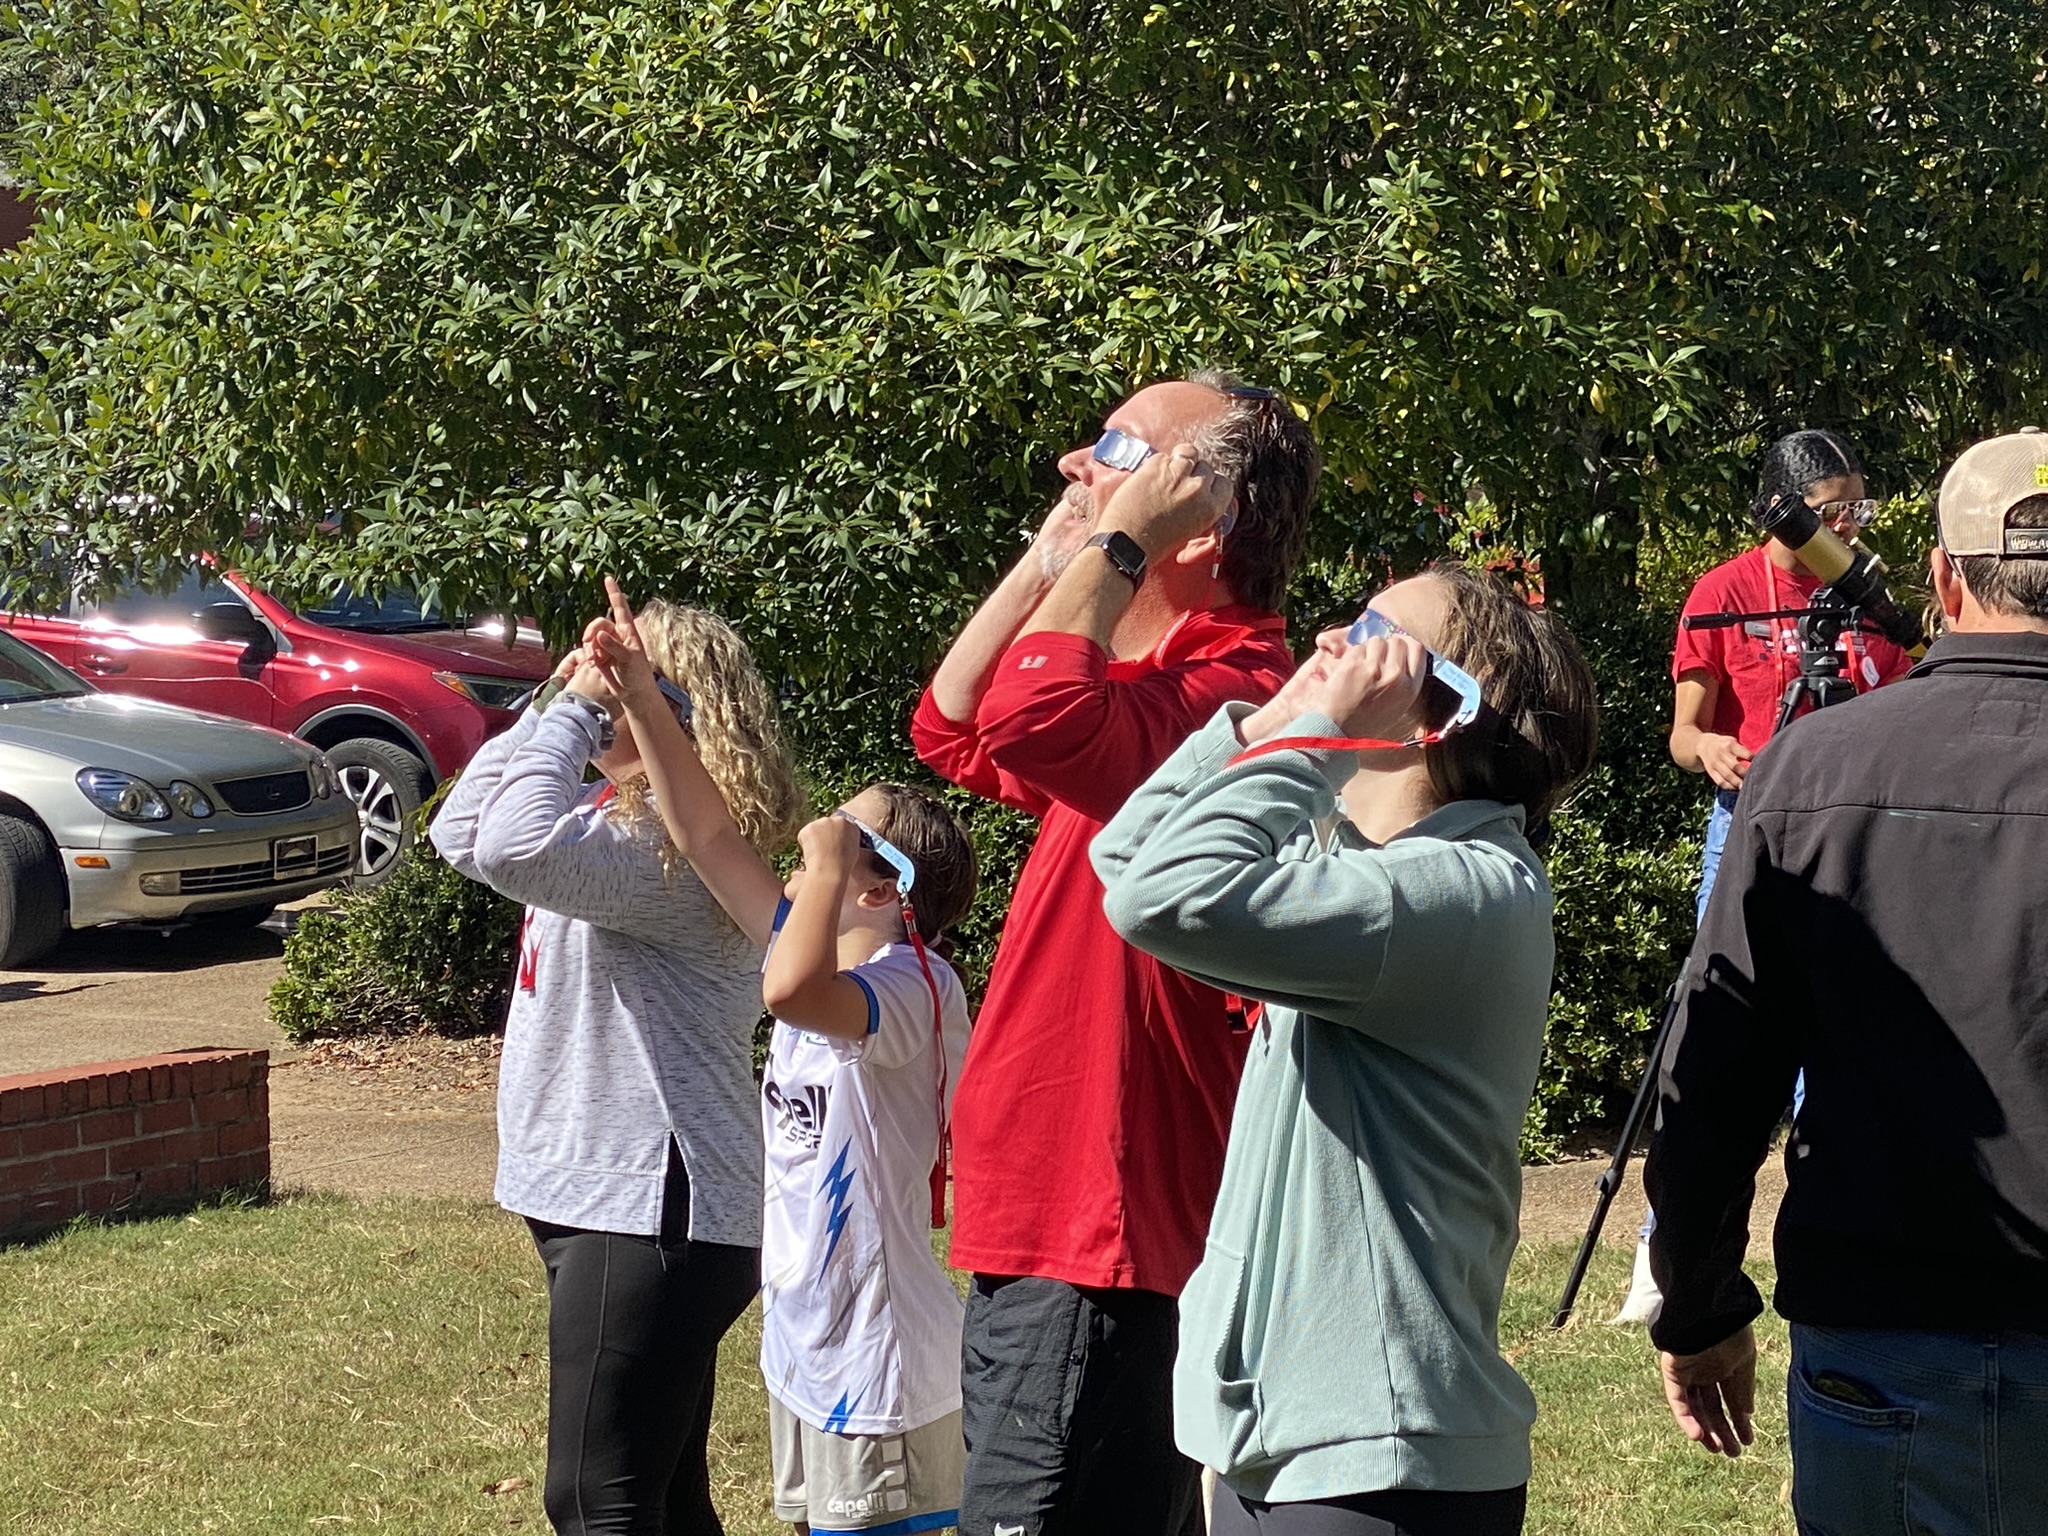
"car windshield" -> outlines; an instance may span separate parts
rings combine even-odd
[[[390,589],[376,596],[364,595],[343,585],[323,604],[300,609],[300,616],[312,622],[348,631],[385,634],[432,631],[462,627],[463,619],[446,617],[435,603],[423,602],[416,593],[404,588]]]
[[[92,691],[90,685],[39,651],[0,630],[0,706],[26,700],[79,696]]]

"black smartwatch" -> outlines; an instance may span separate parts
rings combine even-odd
[[[1083,548],[1099,548],[1118,572],[1130,580],[1134,587],[1142,584],[1146,563],[1146,557],[1141,545],[1120,530],[1095,535],[1087,540]]]

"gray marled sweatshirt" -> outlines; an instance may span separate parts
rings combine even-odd
[[[669,1137],[681,1148],[692,1190],[688,1236],[697,1241],[758,1247],[763,1205],[762,1154],[749,1047],[761,1007],[760,953],[742,936],[686,864],[665,877],[656,840],[616,824],[598,807],[599,787],[582,781],[597,742],[595,724],[583,710],[561,707],[527,715],[478,752],[432,823],[431,841],[457,870],[528,906],[499,1080],[497,1200],[511,1212],[560,1225],[638,1235],[658,1233]]]

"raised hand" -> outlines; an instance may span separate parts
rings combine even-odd
[[[615,579],[607,575],[605,582],[609,614],[594,620],[585,628],[586,645],[610,692],[628,707],[658,708],[661,700],[653,667],[645,650],[632,608]]]
[[[1087,488],[1074,481],[1049,511],[1031,544],[1046,582],[1057,580],[1091,534],[1091,508]]]
[[[822,878],[837,879],[856,866],[860,850],[860,829],[850,820],[840,815],[827,815],[813,820],[798,831],[798,842],[805,870]]]
[[[1229,510],[1235,492],[1230,480],[1203,460],[1192,446],[1184,444],[1148,459],[1117,486],[1097,515],[1097,531],[1123,531],[1138,543],[1151,559],[1214,527]]]
[[[1329,667],[1306,687],[1304,704],[1336,721],[1347,736],[1402,741],[1421,727],[1420,697],[1428,675],[1429,657],[1426,648],[1411,636],[1400,634],[1377,636],[1349,645],[1344,631],[1335,630],[1318,637],[1318,652],[1329,656]]]
[[[1345,632],[1340,628],[1324,632],[1318,639],[1318,645],[1272,699],[1239,723],[1240,739],[1249,746],[1279,734],[1306,709],[1312,707],[1309,700],[1311,690],[1317,688],[1326,677],[1335,656],[1323,643],[1334,635],[1340,643]]]

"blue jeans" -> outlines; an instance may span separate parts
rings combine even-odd
[[[1717,788],[1706,826],[1700,879],[1696,899],[1696,928],[1703,922],[1705,909],[1715,882],[1732,821],[1732,815],[1737,799],[1738,791]]]
[[[2048,1529],[2048,1335],[1826,1329],[1794,1324],[1787,1386],[1790,1439],[1794,1465],[1792,1502],[1800,1536],[2030,1536]]]
[[[1717,788],[1706,827],[1703,847],[1701,876],[1696,898],[1696,928],[1703,923],[1705,910],[1717,877],[1739,791]],[[1803,1105],[1804,1079],[1803,1070],[1795,1080],[1792,1109],[1795,1121]],[[1646,1241],[1653,1220],[1646,1218],[1644,1237]]]

